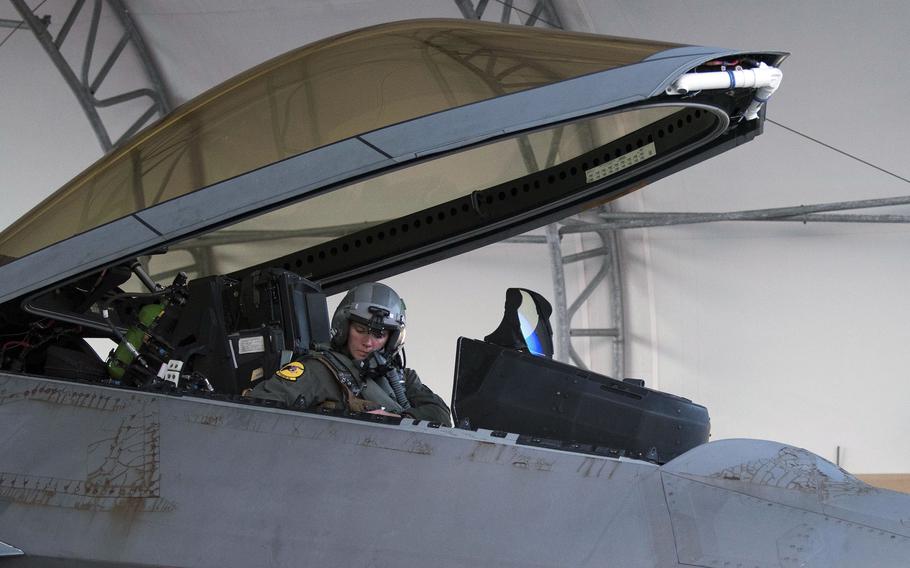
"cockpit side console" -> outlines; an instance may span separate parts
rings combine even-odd
[[[291,354],[305,351],[312,343],[328,341],[329,327],[325,297],[317,285],[293,273],[275,268],[255,272],[238,281],[221,275],[192,280],[188,286],[189,302],[175,310],[165,310],[155,330],[170,346],[169,359],[190,363],[187,368],[206,377],[217,393],[238,394],[262,379],[271,376]]]
[[[643,458],[659,463],[664,463],[694,447],[708,441],[710,425],[707,409],[687,399],[649,389],[535,355],[477,340],[459,338],[452,398],[452,408],[456,425],[466,421],[473,427],[517,433],[536,438],[570,441],[616,450],[618,454]]]
[[[553,360],[552,329],[549,322],[553,307],[538,293],[523,288],[509,288],[506,293],[503,321],[483,342],[459,337],[452,398],[452,409],[456,424],[522,434],[533,444],[547,445],[544,440],[570,442],[592,446],[591,452],[614,456],[630,456],[663,463],[708,440],[711,426],[706,408],[683,398],[645,388],[643,382],[635,379],[617,380]]]
[[[190,280],[181,272],[168,287],[148,280],[149,293],[124,292],[119,287],[130,273],[115,267],[96,276],[80,280],[66,287],[28,299],[25,308],[40,319],[29,324],[18,344],[23,346],[2,360],[6,368],[63,378],[78,379],[131,387],[158,388],[235,395],[271,376],[281,365],[314,344],[329,341],[329,323],[325,296],[318,284],[283,269],[262,269],[238,279],[219,274]],[[109,337],[118,345],[103,362],[77,334],[88,327]]]

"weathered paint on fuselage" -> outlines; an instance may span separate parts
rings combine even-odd
[[[877,559],[875,566],[900,566],[910,555],[910,497],[879,490],[825,469],[830,464],[805,451],[774,443],[740,440],[707,444],[660,468],[654,464],[518,445],[514,434],[499,438],[489,432],[434,428],[424,423],[393,425],[195,398],[173,396],[4,374],[0,378],[0,540],[25,552],[9,565],[40,565],[52,558],[91,565],[215,566],[668,566],[722,566],[725,560],[747,566],[852,566],[867,554]]]

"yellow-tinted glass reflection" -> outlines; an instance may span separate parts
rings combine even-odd
[[[475,148],[412,166],[310,198],[171,247],[171,251],[188,251],[194,256],[188,261],[184,252],[177,262],[171,255],[155,256],[149,267],[160,278],[180,269],[188,271],[192,277],[228,273],[292,253],[394,219],[560,164],[662,119],[679,110],[677,105],[636,109],[551,128]]]
[[[195,98],[78,176],[0,235],[0,255],[14,258],[136,211],[294,155],[362,133],[438,111],[640,61],[673,45],[669,44],[459,20],[426,20],[388,24],[345,34],[306,46],[260,65]],[[430,193],[445,192],[445,187],[427,186]]]

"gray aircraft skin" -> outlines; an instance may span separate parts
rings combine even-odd
[[[587,455],[517,444],[515,433],[500,439],[487,431],[428,427],[427,423],[391,425],[321,415],[7,375],[0,384],[3,433],[2,518],[3,541],[26,553],[2,562],[12,566],[412,566],[771,567],[905,566],[910,555],[909,496],[873,488],[805,450],[767,441],[729,440],[707,443],[662,466],[638,460]]]
[[[307,90],[282,89],[282,72],[301,59],[285,55],[203,95],[108,156],[0,236],[0,334],[21,337],[0,364],[0,566],[132,567],[369,566],[813,567],[906,566],[910,557],[910,496],[871,487],[809,451],[766,440],[722,440],[699,445],[668,461],[599,453],[593,447],[480,428],[446,428],[420,421],[341,412],[300,411],[244,398],[229,390],[209,392],[96,378],[77,362],[61,371],[49,346],[73,355],[84,337],[113,337],[130,322],[122,313],[106,332],[104,298],[93,293],[115,269],[142,257],[157,282],[176,272],[166,259],[210,246],[251,246],[238,265],[213,255],[191,265],[192,279],[274,266],[300,273],[329,293],[413,268],[517,234],[619,195],[744,143],[761,133],[765,109],[749,120],[745,108],[766,92],[732,83],[720,89],[680,92],[678,80],[684,75],[778,66],[785,55],[642,42],[461,21],[425,21],[385,25],[342,36],[300,51],[310,70],[358,47],[412,39],[427,65],[446,102],[436,109],[398,109],[387,122],[327,136],[325,127],[307,144],[275,143],[281,152],[211,179],[209,169],[170,165],[159,192],[144,175],[173,147],[160,141],[182,139],[211,117],[203,113],[260,80],[291,98]],[[314,241],[289,245],[284,256],[262,257],[254,242],[276,238],[249,229],[290,207],[329,207],[349,189],[393,179],[402,193],[393,202],[409,204],[407,173],[469,155],[498,157],[512,143],[526,170],[448,194],[441,201],[392,212],[347,228],[334,225],[331,214],[317,213],[324,225]],[[57,207],[85,191],[104,196],[101,179],[114,179],[130,203],[94,215],[101,199],[86,199],[77,224],[59,234],[50,229]],[[531,55],[496,53],[506,36],[510,49],[524,41],[541,42],[572,71],[563,75]],[[269,128],[282,121],[246,121],[240,106],[227,106],[216,118]],[[535,159],[537,135],[567,154],[556,161]],[[503,78],[519,67],[539,82],[517,88]],[[635,61],[593,52],[602,44],[634,56]],[[383,239],[389,226],[412,227],[407,238]],[[190,162],[208,157],[202,140],[184,156]],[[488,94],[465,101],[471,80]],[[311,228],[297,227],[293,238],[314,238]],[[102,177],[125,163],[126,178]],[[186,188],[170,188],[185,172]],[[572,132],[589,143],[565,142]],[[370,52],[395,58],[392,48]]]

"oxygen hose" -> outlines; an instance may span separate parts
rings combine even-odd
[[[368,373],[375,377],[380,376],[384,377],[387,381],[391,389],[397,403],[405,410],[412,407],[406,396],[404,375],[402,366],[395,364],[402,362],[399,360],[390,362],[386,355],[377,350],[372,352],[366,362],[366,368]]]
[[[405,391],[405,382],[403,373],[401,369],[394,368],[390,368],[385,375],[385,376],[391,387],[398,403],[404,409],[412,408],[408,400]]]

